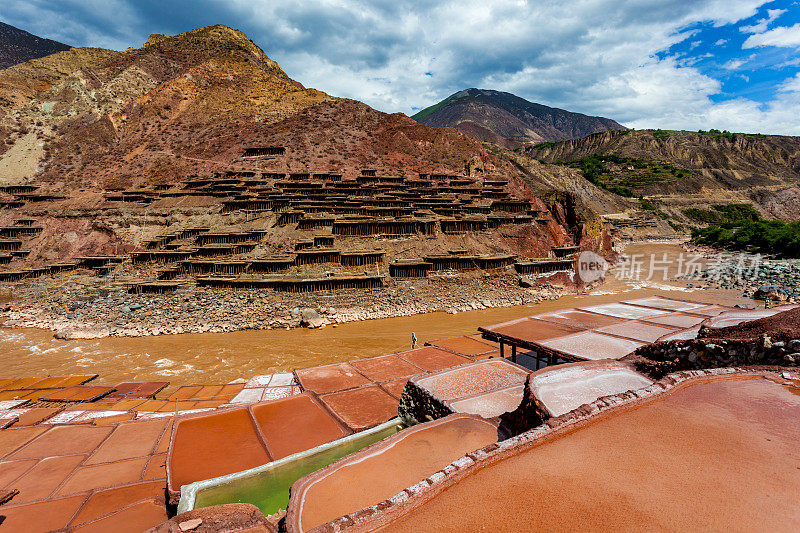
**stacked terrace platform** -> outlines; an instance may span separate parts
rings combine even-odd
[[[235,277],[198,277],[196,281],[197,286],[217,288],[240,289],[270,289],[280,292],[298,293],[316,291],[330,291],[350,289],[376,289],[384,286],[384,276],[378,275],[336,275],[334,276],[301,278],[290,276]]]
[[[548,312],[496,325],[478,328],[485,338],[499,343],[501,356],[505,357],[507,347],[511,348],[511,360],[515,362],[523,350],[525,359],[531,359],[537,369],[543,364],[604,359],[619,359],[632,353],[640,347],[664,337],[682,334],[686,330],[696,331],[697,326],[709,318],[733,310],[727,307],[653,296],[634,300]]]
[[[526,261],[514,263],[514,268],[517,273],[521,275],[545,275],[555,272],[566,271],[570,271],[574,270],[574,261],[570,259],[541,259],[539,260]]]
[[[364,169],[356,175],[345,175],[337,169],[277,170],[242,169],[201,176],[193,175],[178,183],[158,183],[146,188],[106,188],[105,201],[96,209],[114,212],[123,209],[144,213],[169,210],[179,199],[192,197],[188,204],[207,206],[211,214],[230,221],[229,231],[199,227],[171,228],[141,243],[141,248],[126,255],[137,269],[149,270],[148,262],[166,266],[158,272],[148,272],[144,279],[155,277],[159,281],[172,281],[182,276],[172,265],[189,259],[249,260],[258,255],[267,260],[262,271],[253,266],[252,272],[285,273],[283,266],[270,264],[271,253],[280,255],[292,251],[283,247],[276,249],[264,241],[264,236],[278,228],[287,232],[331,233],[325,240],[314,239],[314,248],[339,248],[339,258],[325,257],[323,252],[298,254],[296,262],[312,266],[292,273],[298,278],[315,278],[322,274],[314,265],[329,264],[380,272],[380,264],[404,257],[389,245],[387,255],[369,251],[373,239],[446,238],[482,233],[486,238],[494,231],[516,232],[523,227],[554,221],[550,214],[515,194],[506,179],[487,179],[451,173],[422,173],[418,175],[387,175],[377,169]],[[47,273],[25,271],[22,258],[27,257],[26,239],[33,238],[43,229],[32,218],[23,223],[0,228],[0,264],[8,265],[0,275],[0,280],[13,282]],[[510,260],[504,257],[480,258],[487,254],[477,254],[471,265],[465,258],[455,271],[483,269],[493,275],[501,275]],[[40,191],[37,185],[9,186],[6,191],[20,204],[57,197]],[[428,276],[426,270],[438,271],[442,260],[433,258],[432,267],[412,268],[400,263],[389,268],[401,278]],[[97,275],[106,275],[116,270],[117,261],[93,265],[78,257],[78,268],[91,268]],[[249,158],[273,157],[281,147],[252,147],[252,155],[243,156],[242,163]],[[144,282],[141,290],[158,292],[171,289]],[[334,285],[345,289],[361,285],[342,280]],[[207,286],[227,286],[227,281],[202,281]],[[251,282],[235,281],[233,286],[250,286]],[[226,270],[208,273],[230,275]],[[342,238],[334,246],[333,237]]]

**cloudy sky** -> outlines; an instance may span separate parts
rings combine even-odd
[[[800,135],[800,0],[490,0],[468,1],[422,0],[407,2],[392,0],[3,0],[0,4],[0,20],[42,36],[73,45],[122,49],[143,44],[150,33],[174,34],[197,27],[220,23],[243,30],[296,80],[334,95],[359,99],[382,111],[411,114],[464,88],[475,87],[508,91],[538,103],[611,118],[635,128],[708,129]]]

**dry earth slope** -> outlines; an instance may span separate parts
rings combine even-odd
[[[664,163],[686,171],[686,176],[680,179],[646,184],[636,190],[637,195],[645,196],[675,209],[713,203],[743,202],[752,203],[766,216],[797,220],[800,216],[800,138],[774,135],[725,134],[712,132],[660,131],[599,132],[584,138],[555,143],[548,143],[525,149],[525,156],[547,163],[578,160],[589,155],[615,155],[633,159],[643,159]]]

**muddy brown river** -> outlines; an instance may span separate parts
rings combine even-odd
[[[0,328],[0,377],[97,373],[104,384],[127,380],[164,379],[175,385],[198,383],[223,383],[253,375],[313,366],[395,352],[410,348],[411,334],[415,333],[420,344],[438,338],[475,333],[478,326],[494,324],[533,314],[562,308],[596,304],[658,294],[710,303],[758,305],[737,291],[689,289],[685,282],[664,281],[661,261],[666,253],[669,264],[668,278],[676,273],[682,248],[675,244],[641,244],[627,247],[625,254],[646,254],[640,279],[618,279],[612,270],[605,284],[586,295],[568,296],[534,305],[472,311],[456,314],[436,313],[350,323],[318,330],[296,329],[132,337],[112,337],[89,340],[56,340],[50,330]],[[652,252],[657,258],[653,279],[646,280],[650,271],[649,256]]]

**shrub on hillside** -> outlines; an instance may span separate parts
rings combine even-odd
[[[779,256],[796,258],[800,256],[800,222],[787,223],[781,220],[762,221],[744,220],[736,224],[729,222],[719,225],[711,225],[705,228],[697,228],[692,231],[692,238],[696,243],[736,250],[751,251],[766,254],[774,254]]]

